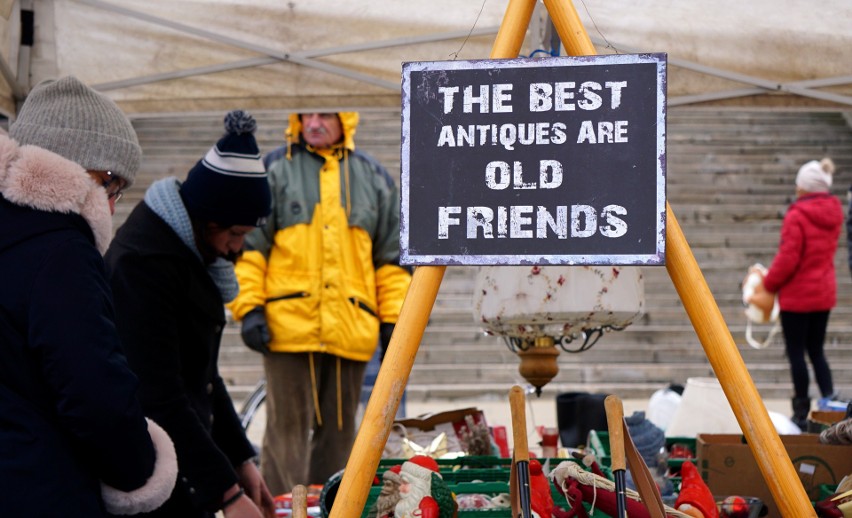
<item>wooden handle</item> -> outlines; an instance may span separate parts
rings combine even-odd
[[[626,469],[624,442],[623,407],[622,402],[618,396],[610,395],[605,398],[605,406],[609,435],[611,462],[612,471],[622,470]]]
[[[525,405],[525,395],[523,389],[519,386],[515,385],[510,390],[509,395],[513,437],[514,449],[514,458],[516,462],[529,461],[529,455],[526,428]]]
[[[307,493],[305,485],[297,485],[293,487],[292,494],[292,518],[307,518]]]

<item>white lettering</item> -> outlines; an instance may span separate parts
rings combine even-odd
[[[599,121],[596,128],[592,121],[582,121],[578,136],[577,143],[587,143],[591,144],[602,143],[623,143],[628,142],[627,131],[628,121],[624,120],[612,122],[604,121]]]
[[[551,142],[558,145],[563,144],[567,141],[567,129],[566,124],[559,122],[553,124],[551,128],[553,133],[551,138]]]
[[[486,186],[493,190],[502,190],[508,188],[510,183],[509,164],[502,161],[492,161],[486,166],[485,177]]]
[[[460,221],[459,217],[453,217],[452,214],[461,214],[461,207],[454,206],[452,207],[439,207],[438,222],[438,239],[448,239],[449,225],[459,225]]]
[[[605,86],[610,89],[611,93],[611,99],[610,106],[612,110],[619,108],[621,101],[621,90],[627,87],[627,81],[621,81],[619,82],[606,82]]]
[[[523,180],[523,172],[522,165],[520,161],[515,161],[513,171],[513,189],[519,190],[536,189],[536,184],[532,183],[525,183]]]
[[[628,120],[615,121],[615,137],[614,141],[617,143],[623,143],[628,142],[627,134],[627,130]]]
[[[510,82],[509,84],[496,84],[492,86],[492,105],[494,113],[512,113],[512,107],[509,103],[512,98],[511,93],[513,86]]]
[[[555,111],[572,111],[576,108],[573,103],[566,103],[566,101],[574,99],[574,92],[568,90],[572,90],[576,87],[574,82],[556,82],[555,103]]]
[[[537,211],[537,222],[536,237],[542,239],[547,238],[547,229],[550,228],[556,235],[557,239],[567,239],[568,235],[568,229],[567,206],[556,206],[557,213],[555,219],[546,207],[538,206]]]
[[[553,89],[551,85],[547,83],[530,83],[530,112],[542,112],[551,110],[552,106],[552,102],[551,98],[553,91]]]
[[[541,239],[555,238],[562,240],[573,238],[588,238],[598,234],[608,238],[619,238],[627,234],[628,226],[626,219],[627,209],[623,206],[614,204],[606,205],[599,213],[593,206],[582,204],[575,205],[559,205],[554,207],[521,205],[517,206],[473,206],[465,208],[456,206],[438,207],[438,239],[448,239],[452,226],[464,226],[463,233],[467,239],[528,239],[532,238]],[[459,216],[463,209],[466,213],[465,222],[461,223]]]
[[[627,230],[627,223],[617,216],[624,216],[628,213],[625,207],[618,205],[606,205],[601,212],[601,217],[605,220],[607,225],[601,226],[600,231],[601,235],[611,238],[617,238],[626,234]]]
[[[594,128],[591,121],[582,121],[577,141],[577,143],[582,143],[587,142],[591,144],[596,144],[596,138]]]
[[[559,187],[562,183],[563,175],[562,176],[563,170],[561,163],[555,160],[540,160],[540,185],[542,189],[551,189]],[[552,175],[548,175],[548,171],[552,171]]]
[[[450,113],[452,111],[454,102],[454,94],[459,92],[459,87],[439,87],[438,89],[439,93],[443,95],[443,113],[446,114]]]
[[[494,216],[493,210],[488,207],[469,207],[467,210],[467,239],[477,239],[478,229],[482,229],[483,237],[489,239],[493,238],[493,229],[492,224]]]
[[[571,237],[590,237],[596,232],[597,228],[596,213],[593,207],[586,205],[573,205],[571,217]]]
[[[601,84],[593,81],[586,81],[579,86],[579,93],[583,98],[577,102],[577,106],[582,109],[589,111],[599,109],[602,105],[602,97],[596,92],[602,89]]]
[[[472,113],[474,104],[479,104],[479,113],[489,113],[489,90],[488,85],[480,85],[479,90],[479,96],[473,96],[473,86],[467,86],[464,88],[463,101],[463,113]]]
[[[524,215],[533,212],[533,206],[511,206],[510,209],[511,214],[510,218],[511,222],[510,233],[511,238],[533,238],[533,231],[525,229],[523,227],[531,224],[533,218]]]

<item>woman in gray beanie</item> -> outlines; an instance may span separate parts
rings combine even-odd
[[[122,352],[114,322],[111,294],[106,280],[102,256],[112,236],[111,212],[120,189],[132,183],[142,155],[131,123],[112,101],[71,77],[39,84],[26,100],[10,130],[10,137],[0,136],[0,271],[4,272],[0,301],[0,423],[0,497],[4,515],[49,517],[70,515],[91,517],[152,511],[165,501],[175,485],[177,470],[174,448],[168,435],[155,423],[145,419],[137,399],[137,381]]]

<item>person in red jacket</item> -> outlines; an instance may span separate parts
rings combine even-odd
[[[796,199],[790,206],[783,220],[779,249],[764,279],[764,288],[771,293],[777,293],[780,309],[780,315],[794,389],[792,402],[794,423],[804,430],[810,406],[808,391],[810,381],[804,353],[808,354],[822,398],[835,398],[830,367],[824,353],[824,342],[829,315],[836,302],[836,283],[834,258],[844,217],[840,201],[829,192],[835,167],[831,159],[825,158],[820,161],[810,161],[801,166],[796,177]]]

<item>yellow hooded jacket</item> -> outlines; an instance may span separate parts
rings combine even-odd
[[[328,149],[315,149],[301,141],[301,124],[298,114],[291,114],[286,136],[288,143],[265,156],[273,198],[273,210],[267,224],[246,236],[246,251],[235,266],[241,293],[228,307],[238,320],[257,306],[264,306],[271,335],[269,347],[272,352],[321,352],[356,361],[369,361],[377,346],[380,322],[395,323],[411,278],[407,270],[399,266],[399,191],[386,170],[371,157],[355,149],[354,142],[358,113],[342,111],[339,115],[343,131],[343,143]]]

